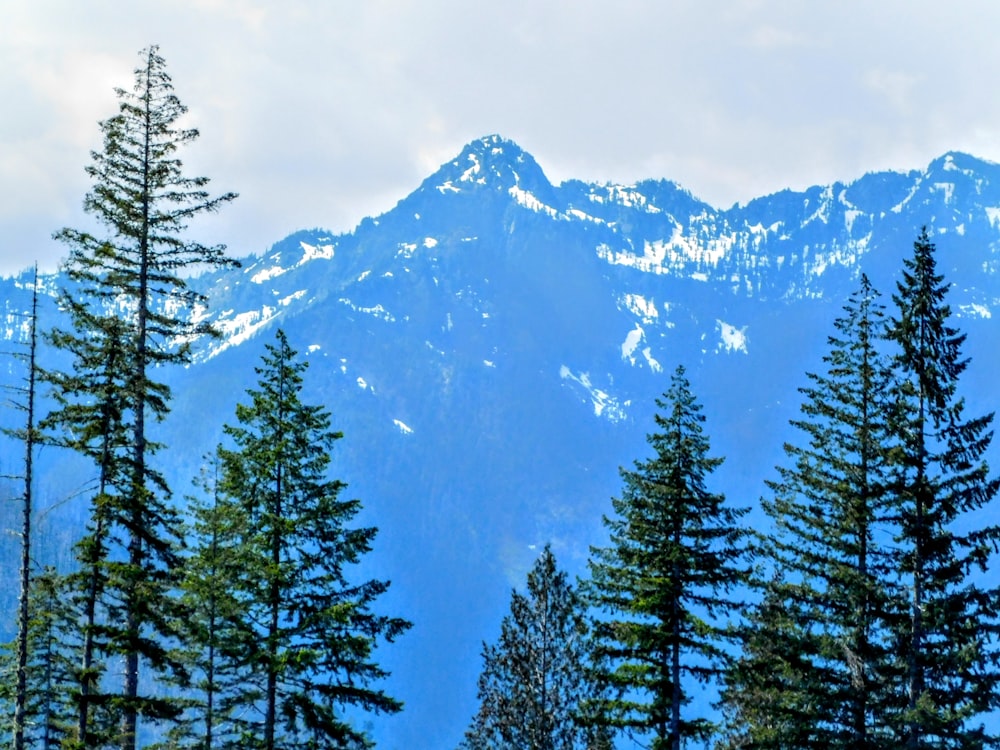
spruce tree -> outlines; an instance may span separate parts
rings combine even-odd
[[[803,734],[822,746],[863,749],[893,747],[888,726],[892,700],[888,687],[894,676],[894,656],[890,638],[894,571],[890,545],[883,542],[892,532],[891,493],[892,453],[893,375],[884,348],[885,315],[877,293],[865,276],[844,308],[844,316],[835,321],[823,374],[809,373],[800,418],[792,421],[801,438],[784,446],[789,464],[778,468],[779,479],[768,483],[774,497],[762,502],[778,532],[765,542],[766,555],[780,574],[768,584],[766,598],[753,625],[764,630],[750,633],[743,671],[732,678],[731,693],[745,707],[760,687],[761,649],[789,669],[795,664],[799,675],[771,692],[774,706],[767,704],[768,692],[758,696],[752,715],[763,727],[749,727],[750,733],[792,721],[788,705],[813,708],[802,712]]]
[[[1000,529],[980,513],[996,495],[999,480],[991,477],[984,457],[992,439],[992,414],[968,418],[958,384],[968,362],[960,353],[965,337],[951,322],[947,283],[936,268],[935,247],[924,228],[914,244],[912,257],[906,259],[894,299],[897,316],[891,322],[889,337],[898,347],[894,363],[899,379],[899,412],[895,424],[901,459],[894,492],[899,523],[896,560],[907,599],[900,601],[896,644],[905,678],[900,697],[903,708],[896,723],[897,746],[917,750],[924,748],[982,748],[993,739],[983,725],[985,715],[997,707],[1000,675],[997,668],[998,590],[986,576],[987,564],[1000,539]]]
[[[684,710],[701,685],[716,683],[727,660],[727,618],[739,604],[728,597],[748,579],[740,519],[746,511],[727,507],[723,495],[709,491],[707,480],[723,459],[711,456],[700,406],[692,395],[683,367],[678,368],[664,397],[656,402],[663,413],[654,417],[659,431],[647,436],[655,455],[622,472],[624,493],[612,503],[617,517],[605,518],[612,546],[593,549],[588,587],[590,602],[603,613],[594,622],[598,671],[612,693],[595,711],[615,727],[649,739],[652,750],[676,750],[689,740],[706,740],[716,729],[708,716],[688,716]]]
[[[492,750],[587,750],[590,732],[579,722],[581,703],[594,693],[588,672],[589,653],[587,620],[583,601],[557,566],[551,548],[547,545],[528,574],[526,593],[512,592],[509,614],[502,620],[499,641],[482,649],[483,669],[478,682],[479,709],[462,745],[469,750],[488,747]]]
[[[259,718],[249,720],[239,746],[267,750],[299,748],[370,748],[371,740],[350,723],[349,711],[398,712],[402,705],[375,686],[387,673],[371,658],[379,641],[392,642],[411,625],[404,619],[377,614],[371,609],[390,584],[381,580],[352,581],[350,571],[370,549],[377,529],[348,525],[361,508],[360,501],[340,498],[344,483],[327,477],[333,444],[342,436],[331,429],[331,416],[322,406],[304,404],[301,399],[306,362],[298,361],[283,332],[279,331],[257,370],[258,387],[247,391],[251,401],[237,406],[237,423],[224,428],[232,447],[220,448],[221,468],[219,486],[221,513],[241,513],[246,523],[242,539],[241,568],[233,586],[245,614],[243,652],[231,656],[248,669],[238,701],[260,707]]]
[[[104,591],[108,621],[102,625],[110,651],[124,659],[124,683],[116,704],[123,710],[119,743],[122,750],[135,750],[139,715],[154,721],[176,716],[179,707],[172,701],[139,689],[178,669],[169,645],[175,636],[174,621],[179,516],[171,504],[167,484],[149,460],[159,447],[146,420],[160,421],[168,411],[170,390],[153,376],[157,367],[189,363],[192,340],[213,330],[191,314],[205,300],[189,287],[184,273],[197,267],[230,265],[221,246],[206,246],[183,238],[188,221],[199,214],[216,210],[236,196],[230,193],[212,197],[206,190],[207,178],[185,176],[175,151],[197,138],[197,130],[177,127],[186,110],[175,94],[165,65],[155,46],[143,51],[132,91],[118,89],[119,113],[101,123],[104,149],[92,153],[93,163],[86,169],[94,184],[83,205],[105,231],[99,235],[66,227],[55,235],[71,249],[63,270],[70,282],[61,295],[72,316],[75,329],[53,336],[64,348],[78,355],[91,340],[109,341],[112,317],[124,322],[120,401],[128,436],[127,445],[115,462],[123,468],[117,493],[100,496],[102,518],[90,524],[103,543],[119,545],[121,554],[102,545],[100,552],[107,561]],[[65,391],[64,398],[84,406],[94,403],[99,382],[89,378],[83,391]]]

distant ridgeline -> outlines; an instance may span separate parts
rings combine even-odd
[[[309,366],[303,399],[330,409],[333,428],[345,434],[332,451],[332,475],[349,483],[344,496],[362,500],[361,520],[381,530],[361,569],[391,582],[385,608],[414,622],[414,628],[378,658],[392,674],[387,691],[404,702],[406,710],[371,727],[380,747],[456,747],[475,709],[481,643],[494,640],[512,586],[520,586],[546,543],[571,574],[583,574],[590,546],[608,543],[601,519],[622,489],[618,468],[647,457],[655,398],[666,390],[675,367],[682,364],[703,407],[714,454],[727,458],[711,481],[734,505],[751,507],[745,524],[761,530],[769,523],[760,506],[799,408],[807,373],[821,370],[834,322],[865,272],[887,307],[922,226],[929,232],[970,364],[961,384],[971,414],[989,413],[1000,399],[1000,332],[993,316],[1000,299],[1000,166],[960,153],[946,154],[920,171],[871,173],[850,182],[777,193],[726,209],[712,207],[666,179],[626,186],[569,181],[553,186],[530,154],[504,138],[492,136],[471,143],[389,211],[340,236],[320,230],[298,231],[238,268],[212,271],[191,282],[210,302],[194,314],[216,326],[222,337],[194,339],[195,363],[170,375],[171,411],[155,438],[166,446],[157,457],[179,504],[194,491],[191,482],[256,379],[254,371],[279,326]],[[38,563],[67,567],[88,508],[77,496],[91,468],[55,447],[44,447],[38,460]],[[14,351],[24,340],[31,276],[0,279],[3,350]],[[44,331],[62,320],[53,299],[64,278],[44,275],[39,325]],[[22,456],[14,440],[0,451],[0,474],[18,475]],[[24,374],[20,359],[0,358],[3,386],[17,386]],[[4,570],[16,567],[17,538],[8,533],[0,547]],[[18,529],[16,502],[0,504],[3,529]],[[13,612],[17,592],[10,577],[2,611]],[[3,426],[18,427],[21,413],[6,407]],[[43,347],[42,367],[52,366],[55,355]]]

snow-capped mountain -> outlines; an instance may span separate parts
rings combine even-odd
[[[335,457],[336,473],[365,504],[365,519],[382,529],[365,569],[394,581],[386,607],[415,621],[414,630],[380,657],[395,674],[388,690],[408,704],[402,716],[378,720],[372,729],[383,747],[454,748],[472,713],[481,640],[494,638],[512,586],[520,584],[536,553],[550,540],[561,565],[582,574],[589,545],[603,542],[601,519],[619,488],[617,467],[649,454],[644,439],[669,371],[685,364],[707,416],[715,453],[728,457],[715,482],[738,505],[754,506],[773,473],[806,370],[818,370],[832,321],[864,270],[890,303],[896,275],[922,225],[928,225],[938,246],[939,267],[953,284],[952,303],[973,361],[966,381],[971,408],[988,411],[997,400],[994,311],[1000,306],[1000,166],[964,154],[948,153],[921,170],[869,174],[849,182],[782,192],[725,209],[710,206],[671,181],[654,179],[628,186],[570,181],[553,186],[532,156],[508,140],[492,135],[470,144],[389,211],[340,236],[321,230],[298,231],[236,269],[194,279],[211,303],[195,314],[216,324],[223,337],[198,343],[195,364],[171,376],[174,410],[158,438],[171,447],[162,454],[178,498],[191,491],[189,480],[254,380],[253,368],[278,326],[309,361],[309,398],[326,403],[344,435]],[[28,276],[0,280],[1,333],[7,341],[23,339]],[[62,510],[41,520],[63,562],[80,515],[56,481],[45,496]],[[19,376],[18,362],[9,358],[0,369],[6,383]],[[42,287],[50,299],[61,279],[47,276]],[[0,472],[9,474],[18,457],[8,451]]]

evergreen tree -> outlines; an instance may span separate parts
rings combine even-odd
[[[588,674],[588,630],[583,602],[568,581],[565,573],[557,569],[555,558],[548,544],[528,574],[526,594],[512,591],[510,613],[503,619],[498,643],[483,648],[483,669],[478,682],[479,709],[461,747],[468,749],[487,748],[491,750],[587,750],[589,733],[580,723],[578,714],[582,701],[593,693]]]
[[[63,747],[66,740],[72,738],[75,716],[74,707],[68,697],[74,685],[74,666],[63,638],[67,624],[72,618],[72,610],[66,601],[64,579],[52,568],[47,568],[33,577],[30,596],[30,618],[28,626],[29,659],[28,668],[31,674],[26,711],[26,736],[27,746],[48,750]]]
[[[389,586],[383,581],[351,582],[348,571],[371,547],[376,528],[347,526],[360,509],[359,501],[339,498],[345,484],[327,477],[331,448],[342,435],[330,429],[330,415],[323,407],[304,404],[300,399],[306,362],[299,362],[281,330],[257,370],[259,387],[249,390],[250,403],[237,405],[237,424],[224,428],[234,447],[221,449],[220,505],[228,504],[245,518],[241,571],[233,586],[246,613],[244,651],[233,656],[250,671],[236,700],[259,707],[261,715],[241,737],[240,747],[279,750],[294,748],[368,748],[372,742],[350,723],[346,710],[397,712],[402,704],[373,686],[387,674],[371,657],[379,640],[392,642],[411,625],[406,620],[377,614],[370,608]]]
[[[140,684],[153,685],[158,677],[177,670],[169,645],[175,635],[173,611],[179,517],[169,501],[169,489],[149,460],[158,447],[147,427],[147,419],[161,420],[168,410],[169,389],[152,376],[158,366],[189,363],[191,341],[212,330],[189,314],[205,300],[188,287],[184,274],[195,267],[229,265],[221,246],[210,247],[182,238],[188,220],[201,213],[214,211],[235,197],[231,192],[214,198],[206,192],[207,177],[186,177],[174,152],[199,136],[197,130],[176,127],[186,110],[175,94],[162,57],[155,46],[143,51],[132,91],[118,89],[119,113],[100,124],[105,144],[86,171],[94,182],[83,207],[108,231],[102,236],[67,228],[55,235],[71,248],[64,270],[71,284],[60,297],[72,315],[75,330],[55,333],[53,340],[78,357],[93,343],[113,341],[111,318],[123,320],[119,403],[128,437],[127,446],[115,459],[118,492],[98,496],[101,516],[90,525],[102,544],[89,546],[90,552],[104,554],[106,578],[102,584],[108,621],[101,626],[110,652],[124,659],[123,689],[115,702],[123,711],[119,747],[134,750],[139,715],[155,721],[177,715],[177,705],[152,693],[140,695]],[[95,394],[102,381],[86,378],[83,391],[64,391],[65,399],[85,407],[99,402]],[[105,545],[123,546],[121,557]],[[140,682],[140,670],[150,677]]]
[[[727,670],[721,704],[725,718],[723,739],[715,746],[721,750],[752,748],[760,750],[781,750],[821,747],[822,726],[826,719],[814,697],[824,689],[821,674],[812,666],[815,650],[807,629],[808,609],[791,597],[793,592],[778,575],[763,586],[763,599],[751,610],[738,630],[742,644],[741,654]]]
[[[990,477],[984,457],[992,438],[992,414],[968,418],[957,386],[968,362],[960,353],[965,337],[951,323],[946,284],[936,268],[935,247],[924,228],[915,242],[913,256],[906,260],[894,299],[898,316],[892,320],[889,335],[898,348],[894,365],[901,381],[899,390],[900,414],[895,424],[900,446],[900,467],[895,491],[899,524],[896,559],[909,600],[901,603],[896,645],[905,673],[904,706],[897,723],[897,746],[911,748],[982,748],[992,740],[982,724],[984,715],[998,706],[997,632],[999,592],[984,575],[991,552],[996,550],[1000,529],[978,513],[996,496],[998,480]],[[966,522],[972,513],[977,513],[974,524]]]
[[[198,483],[204,495],[189,498],[188,506],[192,517],[186,536],[189,548],[181,585],[186,618],[183,627],[187,634],[184,658],[191,675],[192,697],[183,722],[172,733],[173,747],[216,748],[240,748],[239,739],[248,729],[243,714],[263,696],[244,690],[242,684],[250,673],[239,657],[254,651],[256,634],[248,626],[249,613],[245,611],[246,599],[240,597],[234,586],[246,564],[251,561],[241,543],[248,531],[241,506],[223,501],[218,490],[219,457],[214,455],[208,471],[200,475]]]
[[[894,570],[890,546],[880,541],[892,532],[890,485],[893,442],[888,427],[892,417],[892,373],[884,348],[884,313],[876,292],[865,276],[845,307],[845,314],[835,322],[824,374],[807,374],[811,384],[803,390],[802,417],[792,422],[803,438],[784,447],[790,464],[779,468],[779,480],[768,483],[775,496],[763,503],[778,532],[764,546],[781,575],[770,583],[755,625],[765,630],[750,633],[743,668],[731,683],[731,694],[745,709],[753,699],[752,716],[762,726],[749,728],[751,735],[795,720],[788,707],[797,705],[809,742],[835,748],[892,748],[888,727],[894,659],[890,633]],[[769,657],[784,665],[767,691],[761,687],[762,675],[752,673]],[[784,680],[786,670],[798,678]]]
[[[685,716],[683,710],[694,694],[696,686],[715,682],[729,658],[726,647],[727,617],[737,605],[727,594],[745,583],[750,571],[743,565],[745,532],[739,522],[745,511],[728,508],[723,496],[708,490],[705,482],[723,459],[709,456],[710,444],[703,430],[704,419],[682,367],[678,368],[664,397],[656,403],[666,413],[655,415],[658,431],[647,437],[656,455],[623,472],[623,497],[612,500],[617,517],[604,519],[611,536],[611,547],[592,550],[588,590],[591,602],[605,614],[594,623],[598,668],[613,694],[597,711],[615,727],[649,737],[652,750],[677,750],[686,740],[707,739],[716,728],[710,718]]]
[[[77,326],[73,331],[55,329],[46,334],[51,343],[72,355],[69,371],[44,371],[41,376],[54,387],[55,407],[41,423],[50,442],[72,449],[93,462],[97,473],[93,480],[89,517],[84,534],[75,545],[78,567],[67,576],[64,587],[76,614],[60,621],[64,643],[73,645],[78,657],[72,696],[76,703],[77,719],[73,739],[66,740],[68,750],[109,745],[118,734],[114,726],[121,721],[115,694],[121,689],[107,678],[107,659],[112,650],[108,641],[112,631],[105,594],[111,571],[110,552],[117,541],[111,534],[116,509],[123,506],[122,494],[128,483],[128,426],[124,421],[127,405],[124,379],[127,372],[126,323],[117,317],[108,317],[85,338],[75,332],[86,328],[80,319],[88,316],[85,308],[63,293],[62,301]]]

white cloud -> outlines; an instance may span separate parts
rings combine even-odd
[[[448,0],[329,3],[305,0],[180,0],[176,3],[39,0],[9,5],[0,34],[0,250],[0,274],[64,254],[47,238],[62,225],[79,225],[89,150],[100,145],[96,122],[114,113],[113,86],[129,86],[138,49],[157,42],[202,139],[181,155],[193,174],[209,175],[215,189],[241,192],[239,201],[193,225],[201,240],[226,243],[238,254],[260,251],[297,228],[317,226],[346,232],[363,217],[388,210],[468,141],[488,133],[502,133],[535,155],[550,178],[630,182],[647,177],[673,178],[702,198],[721,206],[780,189],[850,179],[875,168],[919,168],[949,149],[960,149],[1000,162],[1000,100],[989,96],[1000,57],[992,32],[1000,23],[1000,5],[983,0],[962,4],[853,0],[830,4],[738,0],[722,4],[650,0],[476,3]]]

